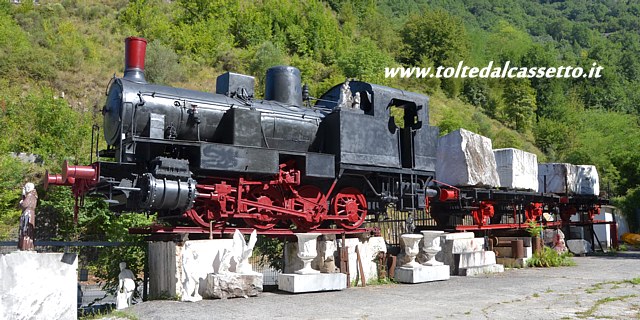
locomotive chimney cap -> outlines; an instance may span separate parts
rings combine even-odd
[[[125,66],[123,79],[124,78],[131,81],[142,83],[146,83],[144,76],[145,60],[147,41],[145,38],[139,37],[127,37],[125,40]]]

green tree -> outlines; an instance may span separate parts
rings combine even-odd
[[[417,64],[424,56],[439,66],[444,65],[452,65],[458,61],[466,58],[469,50],[468,45],[468,36],[462,20],[457,17],[451,15],[443,10],[427,10],[418,15],[413,15],[403,27],[400,32],[404,45],[401,52],[404,52],[404,62],[408,64]]]
[[[505,109],[505,114],[510,121],[513,128],[522,133],[526,133],[530,130],[533,123],[536,107],[536,102],[535,91],[530,86],[528,80],[522,79],[508,79],[506,83],[504,91]]]

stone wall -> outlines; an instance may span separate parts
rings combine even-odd
[[[40,253],[28,251],[18,251],[7,254],[0,255],[0,319],[77,319],[77,261],[75,254],[51,253]]]

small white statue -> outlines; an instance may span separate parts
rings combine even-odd
[[[361,99],[360,92],[356,92],[353,99],[353,103],[352,108],[355,109],[360,109]]]
[[[132,296],[135,289],[135,277],[132,271],[126,268],[126,263],[122,261],[119,265],[121,271],[118,277],[119,281],[118,289],[116,297],[116,309],[123,309],[128,307],[132,305]]]
[[[350,108],[352,107],[354,102],[353,100],[353,96],[349,86],[349,80],[347,79],[343,84],[340,90],[340,95],[337,106],[339,108]]]
[[[232,258],[235,265],[235,269],[233,267],[229,270],[242,274],[246,274],[253,273],[252,267],[249,261],[250,256],[251,257],[253,249],[257,241],[257,233],[254,229],[250,236],[249,243],[245,242],[245,238],[240,231],[236,229],[233,237]]]
[[[196,302],[202,300],[202,297],[199,293],[199,282],[202,271],[198,269],[202,267],[199,261],[199,256],[196,250],[189,248],[189,243],[187,243],[183,249],[182,267],[184,276],[181,292],[181,301]]]

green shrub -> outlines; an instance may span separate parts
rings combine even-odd
[[[543,250],[538,253],[534,253],[532,257],[527,262],[527,266],[532,267],[548,267],[571,266],[576,265],[572,258],[572,254],[568,252],[563,253],[559,253],[555,250],[548,247],[544,247]]]

